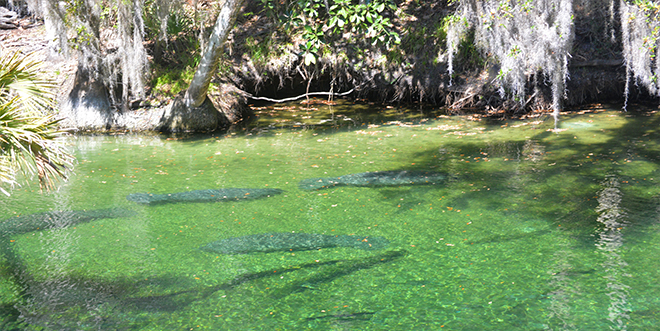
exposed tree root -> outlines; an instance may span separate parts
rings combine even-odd
[[[281,103],[285,102],[294,101],[305,97],[321,95],[336,96],[344,96],[348,95],[356,89],[354,88],[346,92],[341,93],[325,92],[313,92],[300,95],[293,97],[286,98],[282,99],[276,99],[265,97],[256,97],[246,92],[248,98],[255,100],[262,100],[277,103]]]

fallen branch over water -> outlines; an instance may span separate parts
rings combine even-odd
[[[302,98],[312,96],[321,95],[344,96],[350,94],[356,89],[354,88],[346,92],[341,93],[325,92],[316,92],[308,93],[293,97],[281,99],[275,99],[264,97],[256,97],[246,92],[248,98],[256,100],[263,100],[271,102],[280,103],[292,101]]]

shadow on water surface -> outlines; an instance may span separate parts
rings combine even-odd
[[[544,260],[552,260],[548,268],[540,272],[541,281],[550,280],[547,288],[524,289],[535,293],[520,298],[512,294],[501,298],[511,302],[511,307],[493,311],[497,314],[508,314],[507,322],[545,308],[549,315],[574,306],[569,299],[582,297],[593,301],[594,294],[578,293],[571,285],[592,285],[607,276],[611,285],[626,284],[627,279],[615,273],[617,264],[627,262],[617,256],[625,246],[605,247],[606,240],[623,240],[623,236],[617,236],[618,227],[605,226],[601,216],[619,207],[627,213],[618,221],[626,235],[632,231],[644,233],[643,228],[657,225],[657,208],[660,204],[654,182],[642,181],[624,168],[629,160],[643,159],[655,163],[660,159],[660,150],[641,147],[646,140],[660,140],[652,126],[659,127],[660,118],[627,119],[623,126],[598,132],[608,138],[601,141],[584,141],[580,131],[590,128],[577,127],[571,132],[530,131],[528,137],[522,140],[470,141],[445,140],[442,145],[424,146],[413,156],[415,170],[445,171],[456,177],[440,183],[410,187],[404,190],[397,186],[370,189],[402,208],[390,213],[400,220],[420,203],[432,196],[436,212],[436,198],[443,198],[441,205],[467,210],[474,207],[493,217],[511,218],[515,221],[498,223],[499,219],[491,220],[501,227],[480,238],[471,238],[476,246],[466,246],[463,251],[475,256],[487,250],[506,253],[501,247],[508,243],[524,244],[525,239],[543,241],[569,238],[552,246],[553,252],[545,252]],[[336,279],[393,262],[406,255],[406,251],[391,251],[360,259],[346,259],[304,264],[243,274],[214,286],[201,286],[194,282],[169,276],[112,280],[97,280],[90,277],[69,275],[58,280],[70,288],[69,294],[57,293],[47,296],[42,292],[57,283],[32,279],[6,239],[1,246],[6,266],[3,272],[23,289],[18,304],[0,307],[7,330],[21,322],[20,314],[29,307],[34,311],[23,320],[41,326],[74,331],[79,320],[90,329],[134,329],[150,323],[144,315],[171,314],[200,301],[211,300],[218,291],[244,291],[244,284],[286,274],[291,275],[283,285],[264,292],[267,298],[282,302],[315,296],[325,292]],[[381,315],[378,309],[356,310],[324,315],[306,314],[300,321],[311,323],[363,322]],[[578,263],[582,256],[574,252],[577,241],[614,264]],[[640,318],[657,319],[657,310],[650,304],[629,313]],[[403,283],[398,290],[409,292],[429,283],[436,275],[428,275],[418,283]],[[471,305],[474,316],[494,307],[475,301]],[[598,198],[616,188],[621,201],[609,202]],[[528,262],[532,273],[540,263],[518,260],[513,255],[510,263],[519,267]],[[485,272],[476,264],[469,267],[456,264],[454,270]],[[574,316],[553,315],[548,320],[565,318],[580,321]],[[475,157],[484,158],[484,152],[492,163],[476,163]],[[451,285],[452,266],[442,276]],[[613,303],[625,301],[627,293],[620,292]],[[446,291],[446,283],[436,282],[437,292]],[[426,251],[436,257],[441,251],[436,248]],[[507,229],[518,220],[521,225],[515,229]],[[207,143],[208,135],[193,142]],[[25,306],[40,300],[42,305]],[[383,169],[397,172],[411,169]],[[438,315],[447,312],[437,307]],[[596,281],[582,282],[587,277]],[[427,256],[416,251],[415,256]],[[486,293],[501,293],[490,289]],[[608,289],[599,288],[603,295]],[[435,216],[430,213],[419,218]]]
[[[307,263],[283,269],[268,270],[240,275],[230,281],[217,285],[160,295],[122,299],[123,304],[142,310],[155,311],[173,311],[181,309],[189,305],[193,302],[205,299],[219,291],[231,290],[245,283],[257,280],[295,272],[308,271],[314,271],[313,276],[293,283],[273,292],[272,296],[279,299],[295,293],[311,289],[318,285],[328,283],[335,279],[360,270],[371,268],[380,264],[391,262],[406,255],[406,251],[390,251],[358,260],[336,260]]]
[[[367,128],[369,125],[392,126],[402,123],[416,124],[437,118],[446,115],[446,110],[438,107],[424,107],[416,109],[394,106],[354,102],[338,98],[333,106],[318,104],[308,106],[299,102],[292,102],[281,104],[262,104],[254,107],[256,118],[248,122],[234,126],[227,131],[203,134],[182,133],[166,135],[168,140],[177,140],[188,143],[197,144],[206,144],[210,138],[220,139],[241,137],[249,139],[273,135],[275,130],[312,131],[324,135]],[[312,98],[312,102],[320,100]]]
[[[329,283],[337,278],[351,274],[360,270],[371,268],[381,264],[390,263],[406,255],[407,251],[388,251],[374,256],[357,260],[345,260],[337,261],[324,268],[319,270],[312,276],[308,278],[294,282],[278,290],[274,294],[275,298],[281,299],[292,294],[309,290],[317,290],[319,285]]]
[[[491,160],[499,159],[506,160],[499,169],[463,162],[445,162],[446,168],[452,168],[464,181],[459,183],[462,193],[450,198],[446,204],[466,209],[473,200],[485,203],[505,217],[535,218],[546,223],[546,227],[523,233],[507,232],[478,240],[474,244],[509,242],[523,239],[545,241],[542,237],[547,236],[557,242],[550,257],[551,262],[547,308],[550,313],[548,321],[554,325],[563,325],[570,329],[578,327],[581,319],[572,315],[571,300],[581,297],[597,297],[597,293],[583,291],[578,286],[602,281],[598,288],[606,298],[603,302],[609,313],[608,321],[611,329],[625,329],[626,324],[632,322],[639,326],[657,318],[652,302],[639,293],[639,286],[653,286],[647,282],[631,278],[630,271],[639,268],[636,254],[628,254],[631,250],[644,251],[644,238],[653,237],[655,232],[647,228],[657,227],[660,210],[660,193],[654,180],[659,172],[656,165],[660,159],[660,150],[655,143],[660,137],[656,129],[660,123],[660,117],[644,113],[619,118],[619,126],[602,129],[576,125],[572,131],[555,133],[546,131],[529,134],[526,141],[508,141],[494,146],[478,142],[444,145],[446,149],[461,148],[466,160],[486,152]],[[430,147],[416,155],[416,160],[429,167],[437,165],[434,154],[438,147]],[[488,193],[465,186],[465,182],[472,182],[476,187],[488,189]],[[593,258],[583,258],[576,251],[592,252]],[[623,117],[623,113],[609,116]]]
[[[205,299],[217,292],[223,290],[231,290],[245,283],[256,280],[299,271],[310,268],[313,269],[322,268],[323,266],[332,265],[342,262],[342,260],[334,260],[316,263],[308,263],[284,269],[267,270],[253,273],[242,274],[227,282],[217,285],[175,292],[166,294],[150,296],[126,298],[122,301],[129,307],[136,309],[150,311],[174,311],[182,309],[194,302]]]
[[[314,276],[292,284],[274,293],[274,297],[284,297],[333,280],[360,270],[370,268],[383,263],[387,263],[405,255],[405,252],[391,251],[360,260],[337,260],[307,263],[283,269],[268,270],[240,275],[231,280],[215,286],[197,287],[185,279],[169,277],[155,277],[131,279],[105,280],[98,280],[83,276],[64,274],[57,274],[46,280],[37,280],[29,273],[27,268],[6,239],[0,242],[0,249],[5,265],[3,272],[19,289],[16,303],[0,307],[0,324],[3,330],[17,330],[31,327],[64,330],[92,329],[135,329],[147,324],[148,320],[140,316],[140,312],[156,313],[170,313],[184,309],[194,302],[207,299],[216,292],[231,290],[245,283],[261,279],[290,273],[306,271],[311,272]],[[167,292],[173,288],[191,288],[169,293],[141,296],[134,295],[148,289],[155,292]],[[349,313],[336,319],[360,320],[367,315]]]
[[[63,228],[78,224],[109,218],[121,218],[132,217],[138,214],[135,211],[122,208],[110,208],[106,209],[81,210],[65,211],[51,211],[40,213],[13,217],[0,221],[0,236],[3,237],[42,230]]]
[[[597,206],[594,195],[600,188],[599,184],[606,176],[616,175],[625,184],[624,206],[658,205],[654,197],[634,195],[647,187],[652,193],[656,191],[654,181],[642,181],[622,171],[624,165],[636,160],[647,161],[654,163],[660,161],[660,149],[643,148],[642,140],[656,141],[660,136],[655,130],[660,124],[660,116],[649,117],[646,112],[627,119],[620,128],[597,131],[611,138],[596,142],[577,138],[573,134],[565,132],[555,133],[539,129],[535,135],[532,130],[527,140],[513,140],[493,143],[465,142],[456,143],[448,142],[440,146],[430,146],[415,154],[416,167],[424,169],[450,170],[451,174],[465,181],[473,181],[476,186],[487,188],[490,194],[499,196],[489,201],[492,209],[512,208],[502,205],[503,201],[519,201],[528,203],[525,209],[533,208],[531,202],[542,199],[553,199],[556,207],[547,208],[541,217],[550,220],[566,219],[570,226],[593,228],[596,214],[587,212]],[[478,166],[474,163],[457,163],[457,156],[439,160],[439,149],[460,152],[468,161],[486,154],[490,160],[506,159],[510,166],[499,169]],[[450,203],[463,209],[469,206],[470,201],[483,200],[483,191],[471,189]],[[534,213],[542,211],[535,208]]]

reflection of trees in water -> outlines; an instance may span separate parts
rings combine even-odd
[[[578,282],[571,280],[570,273],[573,268],[571,261],[574,257],[573,250],[570,243],[570,238],[564,237],[557,243],[560,248],[555,251],[552,257],[554,265],[550,271],[552,277],[549,284],[554,290],[548,294],[550,301],[549,308],[550,312],[548,318],[552,325],[559,325],[559,329],[564,330],[577,330],[576,326],[573,321],[575,317],[570,313],[573,306],[572,299],[581,293]]]
[[[83,157],[88,157],[90,153],[98,152],[108,148],[115,144],[118,146],[131,146],[158,147],[170,149],[163,138],[159,136],[139,135],[128,134],[124,135],[115,135],[99,137],[100,136],[81,136],[71,137],[70,141],[75,144],[75,151]]]
[[[597,251],[603,258],[600,271],[605,275],[606,285],[606,294],[609,300],[608,319],[611,323],[609,329],[616,330],[626,330],[630,311],[628,300],[629,294],[629,286],[625,284],[625,277],[630,277],[626,270],[627,264],[621,255],[621,250],[624,244],[622,229],[628,225],[627,220],[628,216],[622,207],[622,199],[623,195],[619,187],[619,181],[615,176],[610,176],[600,184],[603,188],[598,195],[598,205],[595,210],[598,214],[597,221],[600,225],[596,243]],[[571,238],[567,237],[558,242],[558,248],[553,255],[554,265],[550,271],[552,275],[550,286],[554,289],[549,295],[551,300],[549,306],[549,324],[560,330],[577,330],[581,327],[577,322],[579,316],[571,314],[571,310],[576,309],[574,299],[583,294],[580,288],[580,282],[572,276],[582,273],[574,270],[574,265],[570,262],[575,260],[574,247],[570,243]]]
[[[625,211],[621,209],[622,194],[619,188],[619,183],[616,177],[610,176],[602,183],[603,189],[600,193],[598,199],[599,204],[595,211],[599,213],[597,221],[604,226],[598,235],[597,247],[605,259],[602,265],[607,283],[607,295],[610,301],[608,320],[613,324],[610,329],[621,330],[626,330],[629,318],[630,308],[628,302],[628,292],[629,286],[624,283],[624,277],[630,277],[625,271],[627,264],[621,256],[620,251],[624,244],[622,230],[627,224]]]
[[[536,141],[532,140],[526,140],[522,148],[521,154],[524,156],[525,160],[529,160],[536,163],[542,160],[545,153],[545,146],[540,144]]]
[[[541,161],[545,154],[545,146],[534,140],[528,140],[521,142],[522,141],[489,143],[486,148],[487,154],[489,158],[498,158],[502,157],[517,161],[528,161],[537,162]]]
[[[544,158],[545,152],[545,146],[534,140],[528,140],[524,142],[514,142],[490,144],[486,148],[489,159],[504,158],[507,164],[511,163],[512,172],[505,172],[501,173],[508,178],[502,178],[502,182],[506,185],[508,191],[520,195],[524,193],[528,184],[537,181],[539,177],[537,174],[545,170],[540,168],[538,162]]]
[[[112,290],[107,290],[103,284],[71,274],[71,260],[78,252],[78,242],[79,236],[71,227],[79,223],[101,218],[129,216],[110,209],[94,211],[71,211],[68,199],[71,195],[66,192],[68,186],[64,186],[59,194],[55,196],[55,211],[32,215],[27,215],[11,219],[1,238],[0,253],[4,259],[4,264],[8,271],[5,276],[10,278],[17,290],[18,300],[13,303],[13,307],[2,307],[4,324],[0,323],[0,328],[11,329],[17,326],[5,323],[9,320],[17,325],[38,328],[43,327],[60,330],[73,330],[82,328],[76,321],[84,320],[85,328],[98,328],[107,314],[101,311],[113,298]],[[28,255],[45,257],[41,263],[28,264],[19,253],[18,248],[23,240],[9,240],[16,235],[35,231],[37,229],[48,230],[39,234],[40,242],[35,251]]]
[[[39,255],[46,256],[45,262],[30,268],[26,267],[19,256],[14,256],[14,264],[21,264],[19,278],[24,287],[23,301],[15,306],[21,313],[21,320],[30,325],[55,326],[66,328],[53,320],[54,315],[62,313],[68,309],[73,301],[78,301],[76,297],[80,295],[79,285],[72,282],[69,276],[70,263],[72,255],[76,254],[79,236],[68,228],[73,222],[75,216],[73,211],[66,212],[66,210],[70,210],[66,192],[61,192],[55,198],[56,208],[65,212],[51,213],[51,217],[47,219],[51,229],[46,236],[42,235]],[[95,306],[88,305],[83,309],[94,315]],[[83,302],[92,303],[88,300]]]

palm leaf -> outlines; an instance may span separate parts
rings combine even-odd
[[[51,107],[53,103],[55,83],[42,77],[43,76],[40,72],[41,67],[41,63],[32,59],[32,55],[22,56],[19,51],[12,54],[4,54],[0,55],[0,102],[6,102],[14,96],[20,96],[19,101],[24,108],[23,111],[42,111]]]
[[[10,55],[6,54],[0,55],[0,185],[11,187],[18,184],[15,178],[16,172],[22,172],[25,176],[38,175],[41,188],[50,189],[55,188],[55,182],[59,179],[65,179],[67,170],[72,166],[73,158],[65,148],[63,143],[59,138],[66,133],[57,126],[58,120],[51,114],[47,114],[53,104],[53,83],[41,77],[38,63],[26,57],[21,57],[18,52]],[[0,188],[3,193],[8,194],[5,189]]]

